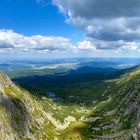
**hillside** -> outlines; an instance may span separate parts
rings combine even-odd
[[[0,120],[1,129],[0,134],[0,138],[1,140],[8,139],[6,140],[23,139],[36,139],[47,138],[48,134],[44,130],[48,123],[48,119],[47,119],[45,114],[42,109],[42,106],[35,100],[33,96],[32,96],[26,91],[13,84],[12,82],[5,74],[1,73],[0,74],[0,86],[1,84],[0,93]],[[44,125],[45,122],[46,125]],[[49,126],[48,129],[49,131]]]
[[[45,140],[80,140],[78,139],[86,140],[90,140],[94,139],[103,140],[107,139],[114,140],[112,139],[132,140],[136,140],[140,139],[140,110],[139,112],[140,104],[140,68],[138,67],[128,71],[125,71],[124,75],[119,78],[114,79],[110,80],[105,80],[98,82],[94,81],[79,83],[73,83],[63,86],[55,87],[55,92],[62,91],[60,95],[64,102],[57,101],[44,95],[39,94],[37,87],[33,90],[28,87],[26,90],[17,85],[14,84],[4,73],[0,72],[0,119],[0,138],[1,140],[5,139],[10,140],[18,139]],[[30,86],[35,87],[35,84]],[[66,93],[69,93],[68,97]],[[66,101],[67,96],[68,98]]]
[[[91,138],[106,139],[114,139],[129,140],[133,139],[137,140],[140,139],[140,125],[139,127],[140,121],[140,109],[139,111],[140,105],[140,93],[139,95],[140,89],[140,68],[136,67],[134,70],[133,68],[131,72],[126,72],[126,74],[120,78],[115,80],[107,81],[108,82],[113,84],[107,88],[109,89],[105,92],[105,96],[108,96],[108,99],[98,104],[89,119],[97,117],[97,119],[93,121],[90,125],[89,129],[91,133],[90,134]]]

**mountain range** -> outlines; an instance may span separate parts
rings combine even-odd
[[[57,78],[52,80],[52,83],[50,82],[36,81],[41,78],[32,76],[29,79],[24,77],[17,79],[10,79],[4,72],[0,72],[0,137],[1,140],[63,140],[135,140],[139,140],[140,138],[140,67],[138,66],[132,68],[126,69],[119,73],[115,71],[113,74],[112,78],[105,77],[107,78],[94,79],[92,75],[87,76],[86,77],[84,73],[72,77],[66,77],[66,79],[70,82],[66,83],[64,82],[65,77],[61,76],[57,77],[61,80],[57,82]],[[82,81],[76,80],[83,77],[88,79]],[[55,80],[55,87],[53,84]],[[101,76],[100,74],[97,76]],[[45,77],[46,79],[49,77]],[[50,85],[46,84],[50,83]]]

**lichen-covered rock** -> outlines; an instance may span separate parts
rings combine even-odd
[[[0,90],[6,86],[12,85],[13,84],[10,78],[5,74],[1,71],[0,72]]]

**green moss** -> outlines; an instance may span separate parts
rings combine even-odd
[[[4,92],[8,97],[13,98],[20,98],[22,96],[21,93],[20,94],[18,90],[17,92],[17,88],[15,86],[9,85],[11,86],[8,86],[4,88]]]
[[[124,115],[126,116],[123,116],[121,120],[122,120],[122,125],[121,129],[123,130],[130,129],[132,125],[130,124],[132,124],[131,117],[128,115]]]
[[[36,133],[38,129],[34,126],[33,126],[29,128],[29,131],[33,134],[35,134]]]

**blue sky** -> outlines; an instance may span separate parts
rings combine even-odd
[[[29,36],[38,34],[42,35],[55,36],[62,36],[70,38],[74,42],[76,42],[80,40],[84,37],[84,33],[75,27],[71,25],[65,23],[65,18],[62,14],[58,12],[58,8],[56,6],[52,6],[51,1],[46,1],[42,3],[37,3],[37,1],[35,0],[1,0],[0,3],[0,28],[3,29],[11,29],[15,31],[16,32]]]
[[[26,57],[35,58],[43,58],[50,59],[48,58],[83,57],[140,57],[140,45],[139,41],[140,35],[140,1],[138,0],[133,1],[133,0],[118,0],[119,1],[113,0],[87,0],[22,0],[0,0],[0,56],[7,57],[15,57],[16,59],[15,53],[22,58]]]

